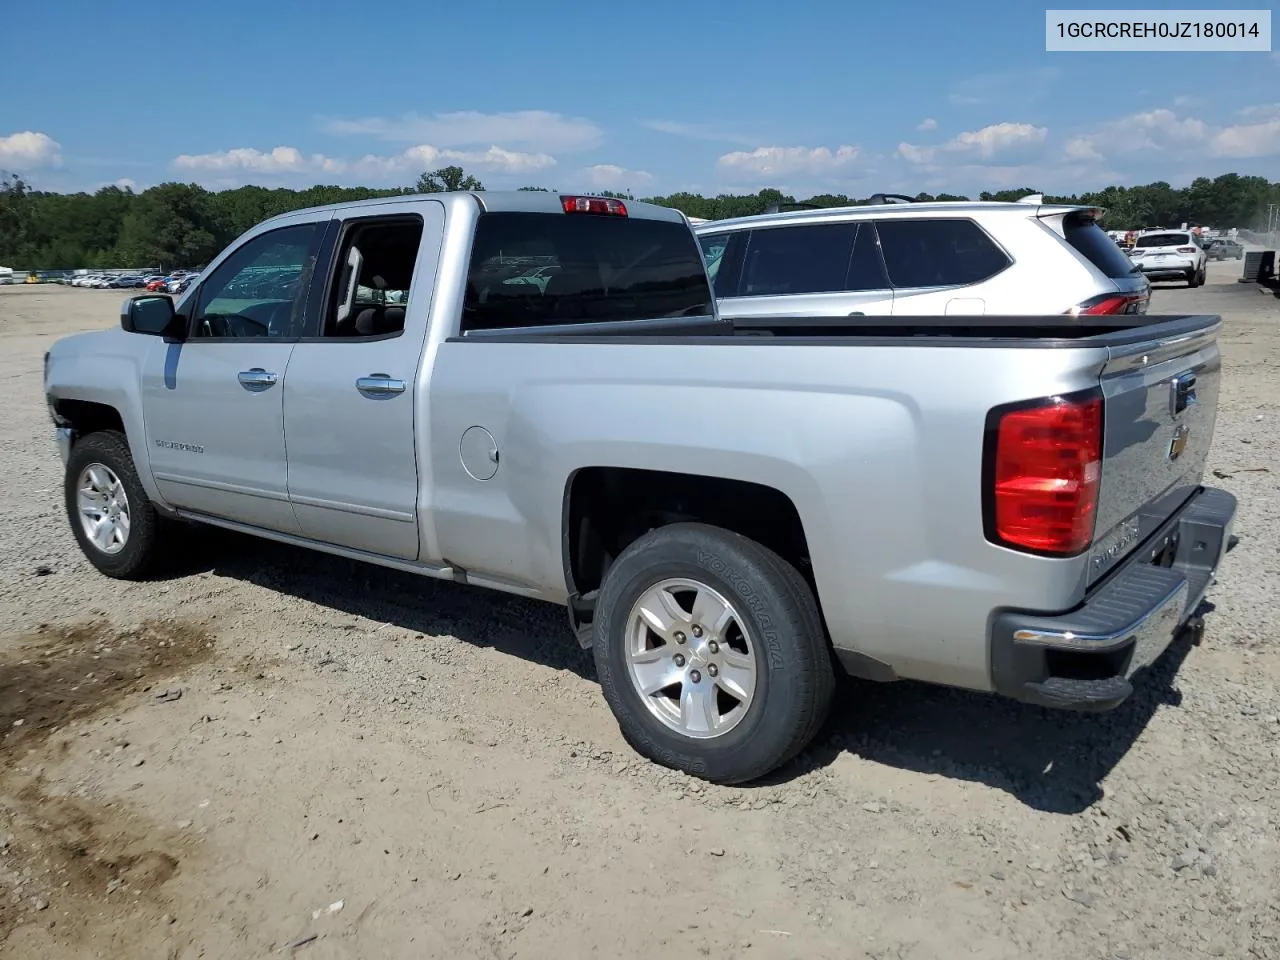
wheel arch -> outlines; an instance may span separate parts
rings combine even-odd
[[[818,597],[813,574],[809,540],[797,505],[787,493],[767,484],[723,477],[630,467],[594,465],[577,468],[566,479],[563,494],[561,524],[561,551],[571,624],[583,648],[591,646],[594,603],[605,574],[622,551],[649,530],[679,522],[699,522],[730,530],[764,545],[796,567]]]
[[[159,509],[169,511],[154,481],[146,453],[145,432],[140,416],[134,415],[126,404],[115,402],[108,398],[87,399],[79,396],[51,396],[48,402],[55,425],[71,429],[70,445],[73,449],[78,440],[93,433],[114,429],[123,434],[130,451],[139,480],[148,496]]]

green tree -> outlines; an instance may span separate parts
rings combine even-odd
[[[478,180],[456,166],[425,173],[415,186],[379,189],[318,184],[302,189],[249,186],[213,192],[192,184],[165,183],[137,193],[112,186],[90,193],[62,194],[38,190],[18,176],[0,174],[0,264],[32,269],[71,269],[83,267],[200,266],[243,232],[270,217],[301,208],[362,199],[458,189],[483,189]],[[1104,225],[1115,230],[1193,222],[1221,227],[1265,228],[1268,204],[1280,203],[1280,182],[1228,172],[1213,178],[1201,177],[1181,189],[1164,182],[1130,186],[1113,185],[1075,195],[1045,195],[1046,202],[1085,203],[1105,209]],[[758,214],[775,204],[793,203],[798,199],[772,187],[753,194],[704,196],[689,192],[646,198],[651,202],[678,209],[690,216],[711,220]],[[821,207],[865,204],[868,199],[823,193],[803,200]],[[1038,190],[1028,187],[982,193],[984,199],[1014,200]],[[917,200],[965,200],[959,195],[920,193]],[[552,192],[542,187],[525,187],[529,191]]]
[[[460,191],[482,191],[484,188],[481,182],[475,177],[465,173],[462,167],[455,165],[449,165],[421,175],[416,183],[416,192],[421,193],[430,193]]]
[[[30,255],[30,234],[36,221],[36,214],[28,186],[19,176],[0,173],[0,261],[7,265],[19,263]]]
[[[146,191],[123,220],[115,251],[123,266],[154,266],[164,269],[205,263],[218,252],[220,235],[224,232],[216,220],[215,209],[208,192],[196,184],[165,183]]]

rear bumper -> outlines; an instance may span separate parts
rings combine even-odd
[[[1203,488],[1075,610],[1057,615],[1004,610],[994,618],[990,640],[992,679],[997,692],[1017,700],[1048,707],[1081,710],[1107,710],[1119,705],[1133,692],[1131,676],[1157,660],[1196,611],[1224,554],[1235,544],[1231,532],[1237,505],[1235,496],[1217,488]]]
[[[1180,277],[1185,276],[1195,271],[1198,265],[1196,260],[1189,258],[1178,258],[1153,262],[1138,261],[1137,265],[1143,274],[1149,277]]]

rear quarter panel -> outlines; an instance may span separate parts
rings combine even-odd
[[[994,315],[1063,314],[1095,295],[1116,290],[1115,284],[1072,248],[1065,238],[1034,216],[1015,216],[1003,214],[979,220],[980,225],[1013,257],[1013,265],[991,279],[975,286],[971,295],[982,297],[986,303],[985,313]],[[912,313],[912,305],[908,302],[900,312]]]
[[[451,340],[441,344],[433,366],[429,419],[432,515],[439,551],[447,561],[557,603],[567,597],[562,548],[562,513],[567,483],[577,469],[593,466],[633,467],[742,479],[772,486],[791,498],[804,525],[824,615],[836,646],[856,650],[889,664],[902,676],[989,690],[987,634],[992,609],[1004,605],[1049,611],[1070,608],[1084,593],[1087,557],[1059,560],[1026,556],[985,542],[981,506],[982,451],[987,410],[1013,400],[1076,390],[1095,384],[1106,353],[1100,349],[1044,349],[788,344],[746,338],[713,342],[589,342]],[[501,454],[493,480],[477,482],[462,467],[459,446],[463,432],[477,424],[492,433]]]

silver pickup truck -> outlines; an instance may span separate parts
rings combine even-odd
[[[155,294],[126,300],[119,328],[61,339],[46,356],[44,387],[66,469],[65,511],[85,556],[106,576],[138,579],[154,568],[184,522],[206,523],[402,570],[564,604],[579,643],[592,647],[603,692],[629,744],[653,760],[720,783],[757,779],[800,752],[824,723],[841,673],[881,682],[911,677],[1068,709],[1108,709],[1127,699],[1133,674],[1157,658],[1196,610],[1231,539],[1234,497],[1201,484],[1220,391],[1216,316],[720,318],[695,236],[680,212],[642,203],[532,192],[408,196],[299,211],[259,224],[223,251],[179,302]]]

